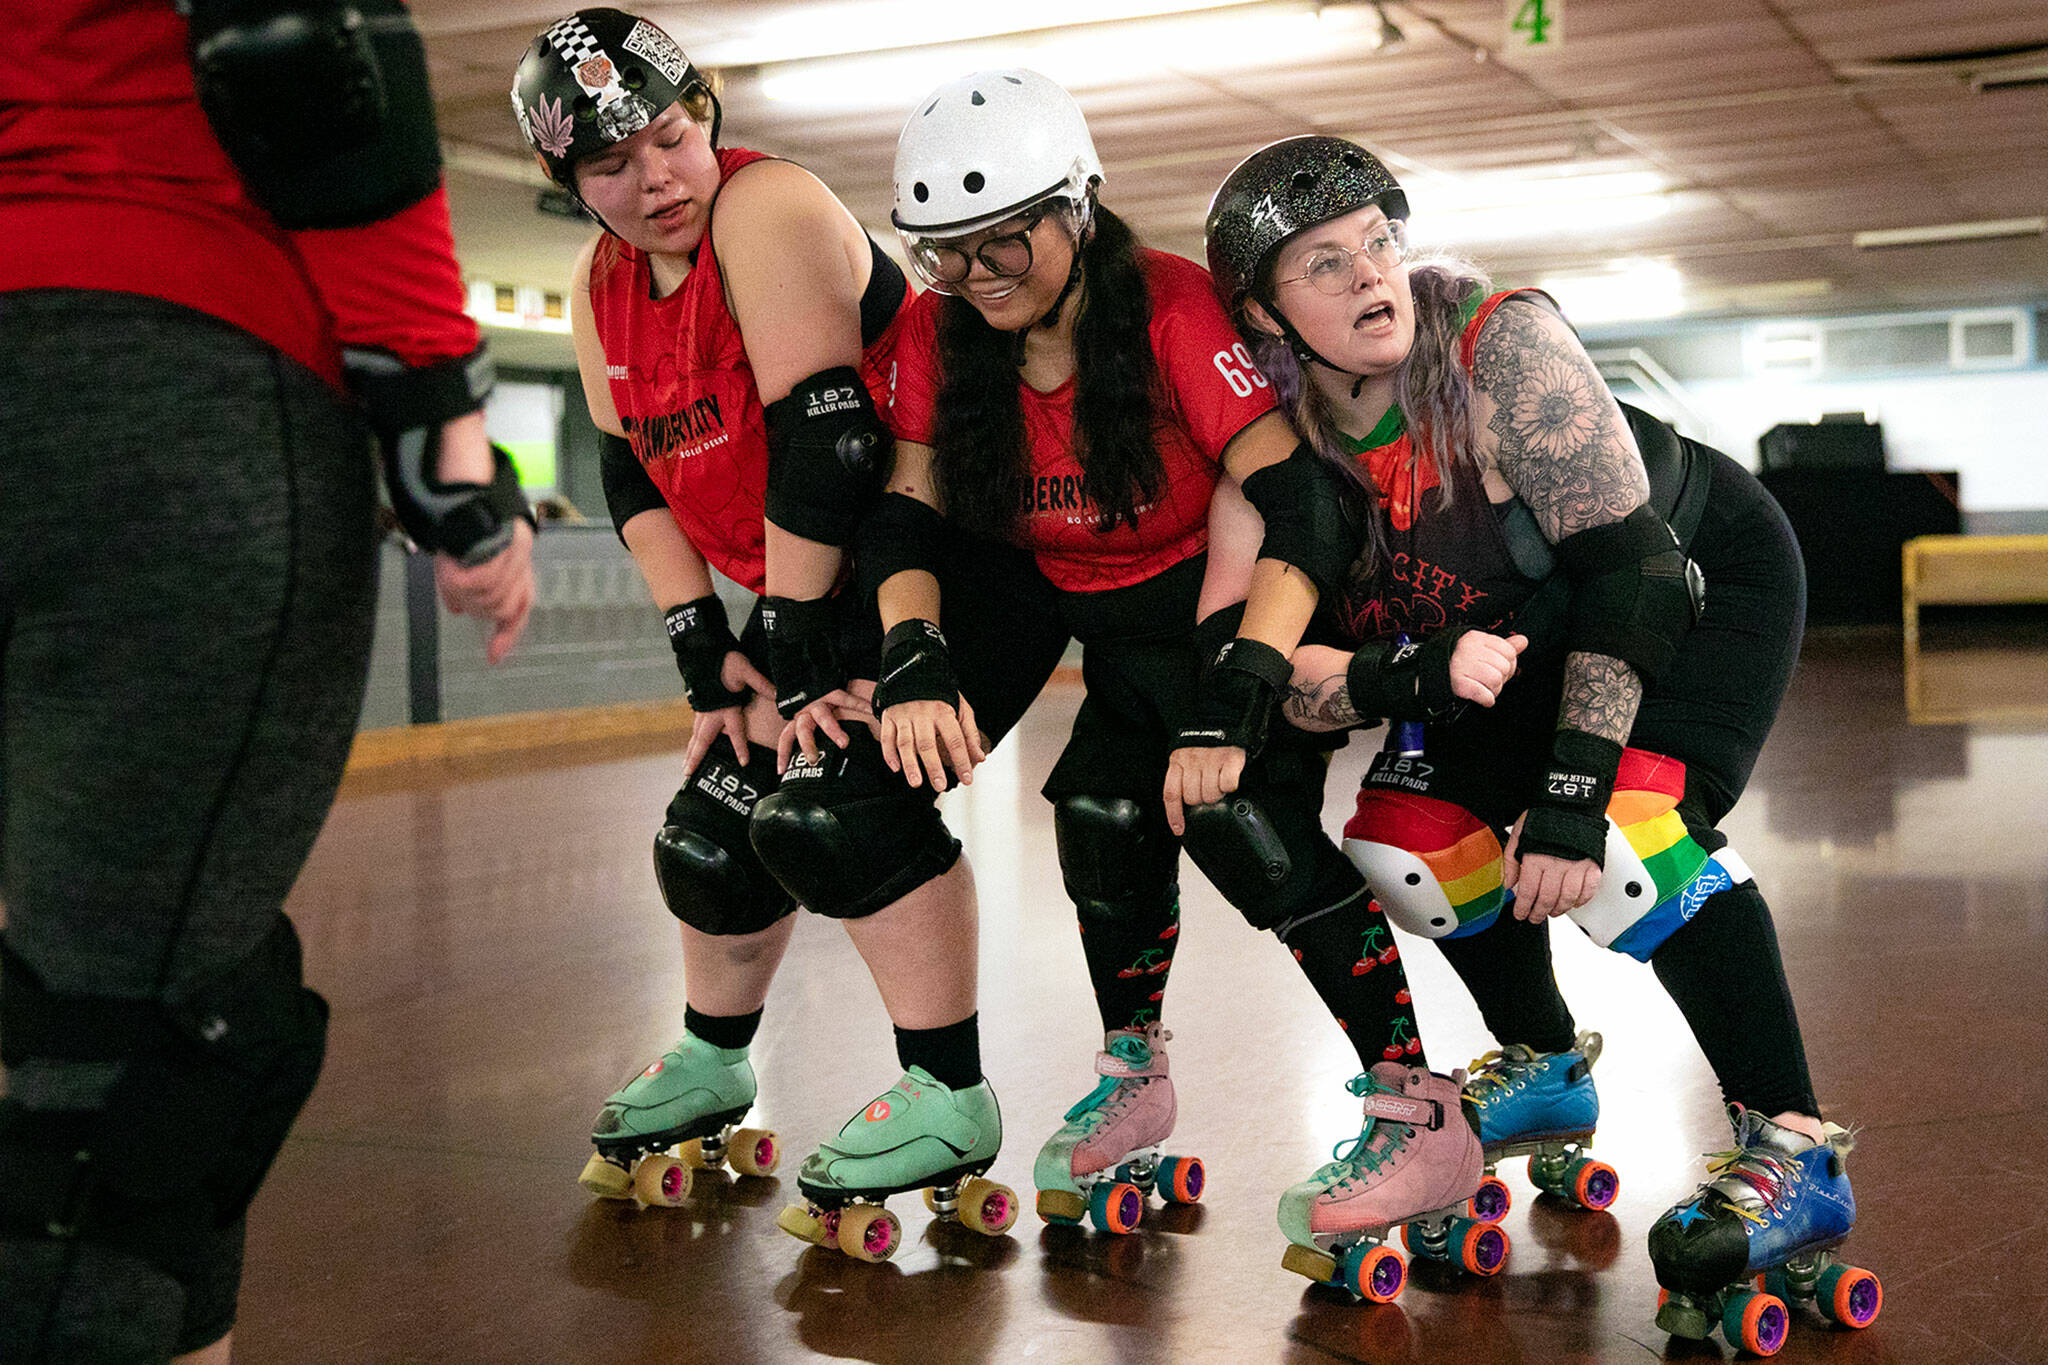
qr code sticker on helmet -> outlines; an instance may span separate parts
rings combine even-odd
[[[653,63],[672,84],[681,85],[688,63],[682,49],[662,31],[642,19],[637,22],[623,44],[625,49]]]

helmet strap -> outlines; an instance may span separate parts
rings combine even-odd
[[[1349,370],[1329,360],[1309,345],[1273,300],[1259,299],[1265,311],[1277,322],[1292,353],[1302,363],[1317,363],[1337,373],[1355,377],[1352,395],[1355,399],[1368,376]]]
[[[1075,240],[1075,247],[1067,279],[1061,290],[1040,320],[1014,333],[1012,342],[1013,364],[1020,367],[1024,363],[1025,340],[1033,326],[1050,330],[1056,326],[1067,301],[1083,277],[1083,251],[1092,236],[1092,216],[1083,222]]]

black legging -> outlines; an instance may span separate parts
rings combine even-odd
[[[229,974],[280,927],[282,904],[334,799],[361,705],[372,633],[377,551],[371,462],[364,431],[337,394],[306,370],[244,333],[195,312],[128,295],[36,290],[0,296],[0,740],[0,887],[7,947],[51,994],[176,1002]],[[160,1359],[216,1340],[232,1326],[243,1242],[240,1221],[215,1236],[203,1269],[180,1282],[85,1237],[68,1243],[0,1238],[0,1360]],[[109,1084],[108,1068],[24,1058],[10,1048],[6,1107],[23,1113],[96,1110]],[[51,1321],[73,1336],[37,1341]]]
[[[1805,578],[1797,542],[1782,511],[1755,478],[1725,455],[1700,448],[1711,461],[1710,495],[1690,550],[1707,579],[1706,608],[1665,674],[1644,698],[1629,745],[1684,761],[1688,773],[1680,810],[1693,837],[1711,851],[1726,843],[1714,828],[1741,796],[1789,683],[1804,628]],[[1759,891],[1751,884],[1718,893],[1652,955],[1651,965],[1690,1025],[1728,1098],[1765,1112],[1816,1112],[1816,1103],[1771,917]],[[1476,999],[1488,1028],[1499,1040],[1555,1050],[1570,1046],[1575,1024],[1551,974],[1548,930],[1504,915],[1487,932],[1439,945]],[[1554,721],[1558,679],[1553,675],[1508,706],[1511,696],[1535,680],[1520,676],[1503,692],[1503,705],[1472,726],[1456,725],[1430,739],[1431,762],[1485,764],[1502,776],[1480,816],[1505,826],[1520,814]]]

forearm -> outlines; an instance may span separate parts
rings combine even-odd
[[[877,594],[880,619],[885,633],[905,620],[919,619],[937,623],[940,619],[941,599],[938,581],[932,573],[924,570],[906,569],[893,575],[882,584]]]
[[[808,600],[827,597],[837,580],[845,558],[843,549],[804,538],[771,522],[766,523],[766,589],[769,596]]]
[[[1558,719],[1559,729],[1578,730],[1625,746],[1644,695],[1640,676],[1626,664],[1607,655],[1583,652],[1568,653],[1564,665],[1563,692]]]
[[[1253,566],[1249,596],[1238,636],[1266,644],[1288,655],[1301,641],[1315,609],[1319,594],[1307,574],[1297,567],[1274,559],[1260,559]]]
[[[1317,676],[1310,676],[1310,671],[1297,664],[1293,679],[1283,692],[1281,702],[1282,715],[1294,728],[1312,732],[1328,732],[1357,727],[1370,719],[1359,714],[1352,703],[1345,669],[1331,673],[1323,669],[1312,670]]]
[[[664,610],[715,593],[708,564],[665,509],[645,511],[629,519],[621,529],[622,536],[656,605]]]

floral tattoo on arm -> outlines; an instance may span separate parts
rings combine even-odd
[[[1358,726],[1365,720],[1351,704],[1346,673],[1338,673],[1315,684],[1290,684],[1285,687],[1281,701],[1281,710],[1286,719],[1300,729],[1311,731],[1328,731]]]
[[[1563,322],[1541,304],[1512,298],[1497,309],[1481,331],[1471,371],[1481,410],[1493,409],[1485,431],[1495,444],[1492,459],[1501,476],[1530,509],[1546,537],[1554,543],[1585,529],[1619,520],[1648,499],[1648,478],[1617,406],[1595,366]],[[1625,743],[1642,699],[1642,680],[1627,664],[1606,655],[1577,652],[1567,655],[1559,725]]]

